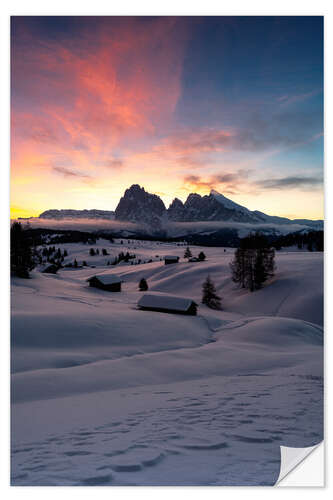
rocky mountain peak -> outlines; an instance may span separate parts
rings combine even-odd
[[[166,211],[165,205],[158,195],[147,193],[145,189],[137,184],[133,184],[130,188],[126,189],[123,197],[121,198],[115,211],[115,220],[124,220],[143,223],[151,225],[160,225],[162,216]]]
[[[181,221],[185,218],[184,217],[185,210],[183,202],[177,198],[175,198],[170,205],[167,211],[168,213],[168,219],[174,221]]]

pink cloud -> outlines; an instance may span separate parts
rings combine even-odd
[[[61,152],[70,155],[81,152],[81,161],[101,164],[103,159],[112,157],[112,150],[131,141],[153,135],[170,122],[181,93],[181,75],[185,48],[188,34],[186,29],[179,30],[179,18],[152,19],[145,24],[134,18],[119,18],[119,23],[112,23],[112,30],[106,19],[101,20],[95,33],[83,31],[80,38],[67,40],[38,41],[31,33],[20,34],[27,42],[12,51],[12,80],[15,91],[12,96],[19,95],[19,100],[12,98],[12,134],[14,159],[21,149],[20,158],[25,150],[40,150],[51,158]]]

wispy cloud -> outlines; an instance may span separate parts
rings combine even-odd
[[[320,89],[315,89],[315,90],[308,92],[299,94],[287,95],[283,95],[277,98],[277,100],[281,105],[286,106],[301,102],[320,94],[323,91]]]
[[[159,143],[154,146],[148,156],[164,158],[171,160],[186,168],[197,168],[204,167],[211,162],[218,156],[235,153],[248,153],[262,155],[269,152],[276,153],[310,142],[316,137],[322,134],[321,114],[317,112],[307,112],[303,111],[293,112],[285,110],[268,117],[253,113],[241,127],[231,127],[225,128],[211,127],[191,128],[179,130],[163,138]]]
[[[321,177],[295,176],[289,176],[287,177],[261,180],[256,182],[256,186],[262,189],[274,190],[277,189],[302,189],[304,190],[322,187],[323,181]]]
[[[107,167],[114,169],[118,169],[124,166],[124,161],[119,159],[110,159],[112,160],[108,160],[105,162]]]
[[[64,176],[65,177],[87,179],[92,179],[92,176],[82,172],[67,168],[68,167],[57,166],[53,166],[52,168],[55,172],[60,174]]]

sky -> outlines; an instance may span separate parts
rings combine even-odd
[[[11,217],[37,216],[46,209],[115,209],[126,188],[135,183],[160,196],[167,207],[176,196],[184,202],[190,193],[208,194],[212,188],[252,210],[259,210],[271,215],[315,219],[323,218],[323,17],[128,17],[15,17],[11,17]]]

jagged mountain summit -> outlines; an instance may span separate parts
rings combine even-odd
[[[146,192],[144,188],[134,183],[131,187],[126,190],[122,198],[121,198],[115,211],[115,219],[121,221],[140,222],[138,223],[147,224],[153,226],[160,226],[164,215],[166,214],[166,208],[159,196]]]
[[[212,190],[210,194],[202,196],[195,193],[190,194],[184,204],[179,200],[175,199],[170,206],[168,210],[168,219],[175,221],[189,222],[200,221],[227,221],[238,222],[261,223],[266,220],[259,215],[238,204],[233,202],[218,192]]]

